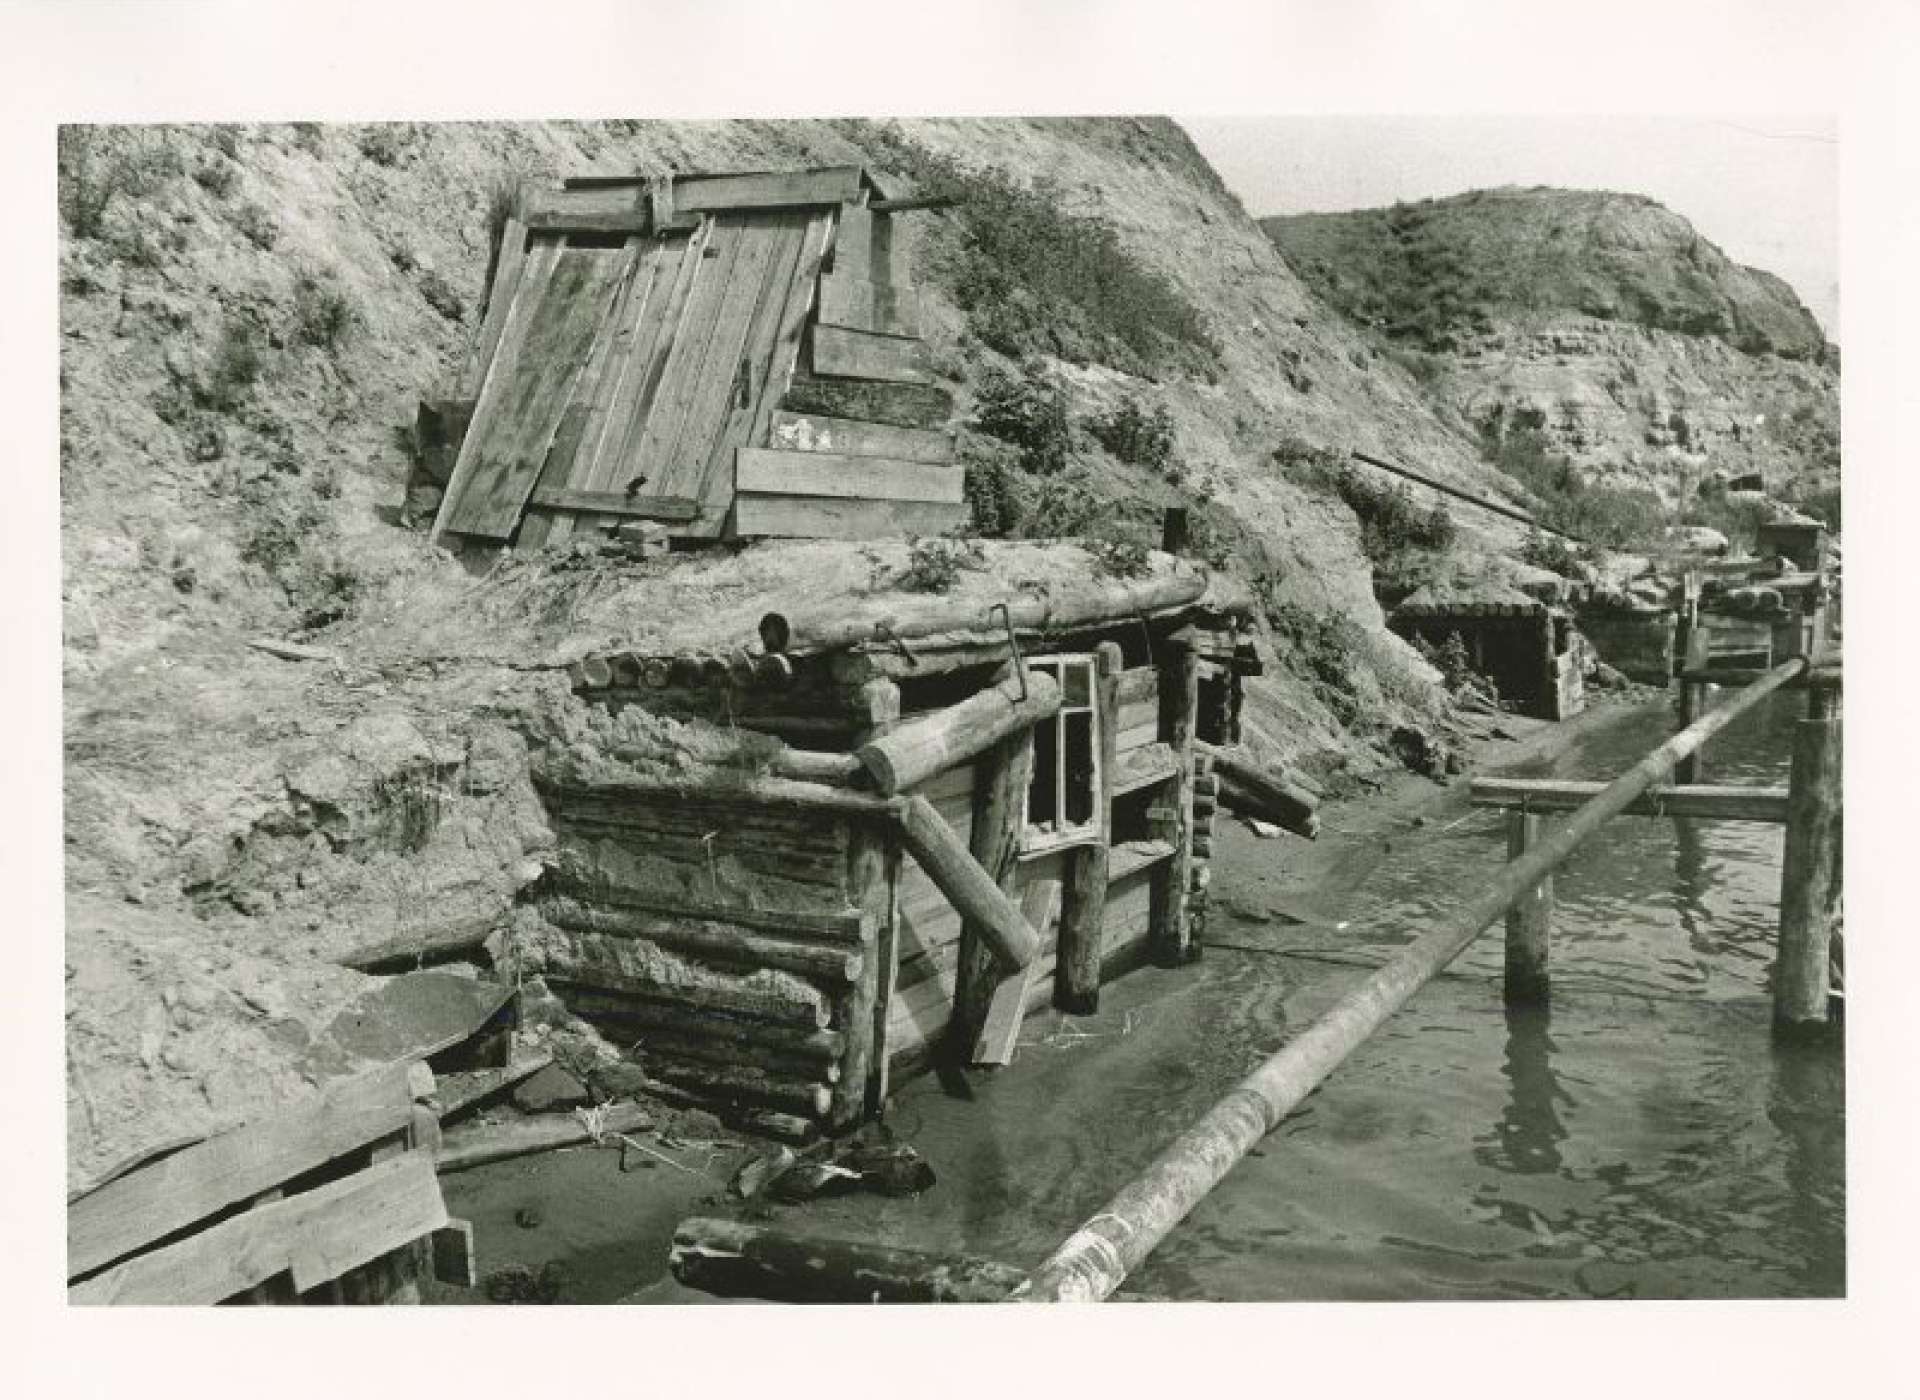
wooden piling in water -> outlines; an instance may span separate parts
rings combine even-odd
[[[1503,989],[1506,1005],[1545,1004],[1550,996],[1551,921],[1554,901],[1553,878],[1549,873],[1518,897],[1507,911]],[[1509,862],[1522,859],[1539,840],[1541,818],[1527,811],[1509,811],[1507,825]]]
[[[1707,688],[1705,684],[1682,678],[1679,682],[1678,727],[1683,731],[1697,721],[1706,708]],[[1681,760],[1674,768],[1675,785],[1695,785],[1701,781],[1702,762],[1697,752]]]
[[[1676,763],[1807,669],[1804,659],[1783,663],[1647,755],[1500,873],[1466,909],[1419,937],[1253,1071],[1106,1203],[1040,1265],[1012,1297],[1015,1302],[1099,1301],[1112,1294],[1126,1277],[1246,1154],[1417,991],[1453,961],[1521,896],[1571,856],[1587,838],[1671,772]]]
[[[1828,1022],[1831,889],[1839,874],[1842,827],[1842,735],[1838,685],[1809,685],[1805,716],[1796,726],[1790,772],[1785,850],[1783,860],[1778,941],[1773,983],[1775,1032],[1790,1037],[1820,1032]]]

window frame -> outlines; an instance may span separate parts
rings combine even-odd
[[[1062,704],[1056,713],[1037,722],[1035,727],[1052,726],[1055,829],[1046,832],[1031,823],[1032,787],[1040,778],[1037,756],[1035,776],[1021,795],[1020,824],[1020,852],[1023,857],[1107,842],[1110,816],[1101,797],[1105,787],[1103,767],[1103,729],[1107,720],[1100,707],[1098,658],[1094,653],[1066,652],[1025,658],[1028,670],[1051,676],[1061,687]],[[1069,764],[1068,717],[1083,714],[1088,716],[1089,752],[1087,778],[1092,816],[1088,822],[1066,825]],[[1070,703],[1069,669],[1084,674],[1084,703]]]

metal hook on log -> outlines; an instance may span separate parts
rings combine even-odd
[[[995,612],[1000,613],[1010,651],[1016,677],[1020,685],[1020,701],[1023,705],[1028,700],[1027,671],[1017,642],[1017,638],[1011,619],[1010,607],[1005,601],[992,604],[986,612],[990,623]]]
[[[918,661],[903,639],[897,636],[889,624],[883,620],[874,622],[873,627],[875,639],[893,649],[911,665],[918,666]]]

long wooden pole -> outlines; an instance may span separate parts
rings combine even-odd
[[[990,1260],[888,1248],[861,1241],[805,1238],[753,1224],[710,1218],[689,1218],[676,1227],[669,1260],[674,1277],[684,1285],[721,1296],[759,1298],[791,1303],[863,1303],[1000,1302],[1023,1277],[1017,1269]]]
[[[1836,690],[1816,684],[1808,687],[1805,718],[1797,724],[1791,766],[1774,987],[1774,1026],[1784,1037],[1818,1032],[1826,1025],[1830,984],[1830,891],[1839,871],[1841,833],[1842,733]]]
[[[1571,856],[1591,834],[1672,770],[1677,762],[1804,671],[1807,663],[1797,658],[1781,666],[1654,750],[1519,860],[1507,865],[1479,898],[1443,925],[1422,935],[1243,1080],[1060,1246],[1011,1297],[1018,1301],[1099,1301],[1109,1296],[1182,1218],[1263,1138],[1394,1012],[1451,962],[1520,897]]]

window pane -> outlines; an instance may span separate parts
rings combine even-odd
[[[1093,716],[1089,711],[1064,715],[1066,823],[1070,825],[1084,825],[1095,820],[1095,762]]]

